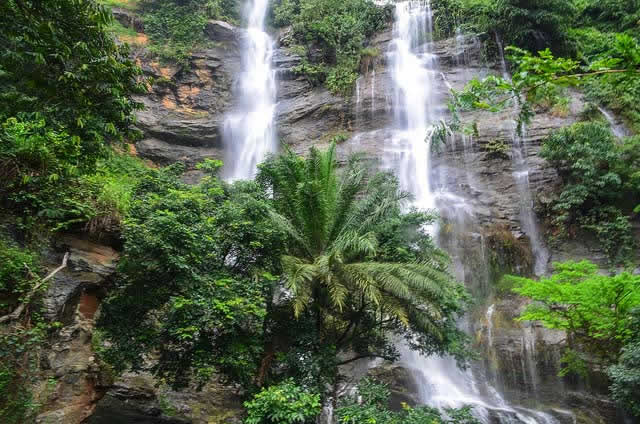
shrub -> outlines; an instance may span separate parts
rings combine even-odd
[[[39,367],[39,354],[46,341],[50,326],[44,322],[40,314],[41,308],[39,295],[45,291],[47,286],[42,286],[35,292],[36,285],[39,281],[35,274],[39,271],[37,254],[29,249],[21,247],[6,239],[0,233],[0,316],[5,317],[16,309],[20,303],[25,303],[29,306],[18,316],[0,324],[0,421],[9,424],[21,424],[32,420],[38,408],[29,387],[35,381]]]
[[[391,17],[391,9],[387,7],[379,7],[369,0],[283,0],[274,7],[274,23],[279,26],[292,25],[295,42],[309,48],[303,62],[296,71],[307,76],[312,82],[319,83],[324,82],[332,92],[346,96],[350,94],[356,79],[361,56],[373,53],[373,49],[363,49],[366,38],[384,27]],[[308,54],[311,50],[315,51],[313,55]]]
[[[612,383],[610,389],[614,400],[633,415],[640,418],[640,399],[637,394],[640,393],[640,309],[635,309],[630,318],[632,322],[631,328],[636,329],[630,342],[622,349],[622,353],[617,364],[608,369],[608,374]]]
[[[143,11],[145,30],[153,43],[148,47],[153,53],[158,54],[161,58],[176,61],[183,66],[188,65],[190,55],[194,48],[202,45],[205,41],[204,33],[207,17],[199,2],[195,0],[189,0],[185,1],[177,0],[164,1],[158,0],[153,0],[145,4]],[[213,13],[217,13],[217,3],[206,3]]]
[[[266,222],[266,197],[258,192],[255,183],[239,182],[232,187],[225,186],[214,176],[207,176],[200,185],[190,186],[182,183],[179,178],[183,168],[176,165],[165,169],[150,171],[138,180],[123,229],[124,251],[119,265],[118,286],[103,304],[104,312],[99,323],[109,344],[101,356],[119,372],[131,366],[134,370],[145,366],[144,357],[152,350],[158,359],[152,371],[174,386],[185,386],[194,381],[204,385],[215,372],[230,381],[249,387],[253,380],[262,350],[262,335],[267,302],[272,289],[273,277],[267,272],[278,259],[282,235]],[[208,161],[199,168],[211,175],[220,165],[220,161]],[[137,326],[131,326],[130,321],[135,319]]]
[[[554,132],[545,141],[540,155],[548,160],[557,171],[562,179],[563,185],[552,207],[554,215],[553,222],[561,235],[567,235],[572,225],[578,225],[584,229],[592,231],[598,239],[603,249],[613,262],[623,262],[631,258],[635,243],[631,234],[629,219],[632,210],[640,201],[640,140],[636,137],[627,139],[621,143],[617,142],[606,123],[599,122],[586,122],[573,125]]]
[[[316,422],[315,418],[321,412],[321,402],[319,394],[312,393],[295,384],[293,380],[289,379],[279,384],[271,386],[257,393],[252,399],[244,404],[248,415],[244,422],[246,424],[312,424]]]
[[[553,275],[537,281],[519,277],[509,277],[515,284],[514,292],[529,298],[535,302],[528,305],[518,320],[539,321],[546,327],[567,331],[567,346],[576,351],[589,353],[601,364],[608,365],[617,361],[622,347],[633,337],[635,330],[630,315],[631,311],[640,305],[640,277],[626,272],[611,276],[601,275],[597,266],[587,261],[577,262],[555,263]]]

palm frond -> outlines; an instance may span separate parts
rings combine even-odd
[[[350,160],[346,170],[341,180],[336,197],[334,212],[332,216],[332,227],[329,232],[329,240],[335,240],[342,231],[343,227],[348,220],[349,215],[353,212],[353,207],[359,193],[362,192],[365,186],[365,181],[367,173],[365,168],[358,161]]]
[[[289,220],[289,218],[279,213],[273,209],[269,209],[268,214],[271,221],[275,226],[289,236],[290,239],[296,243],[299,250],[309,257],[312,255],[310,246],[307,240],[303,235],[299,233],[297,226]]]

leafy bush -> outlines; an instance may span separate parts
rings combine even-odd
[[[37,255],[33,252],[19,247],[0,235],[0,315],[3,315],[11,311],[15,306],[15,302],[18,301],[20,296],[28,292],[32,287],[33,279],[28,273],[28,269],[37,271],[38,260]]]
[[[556,53],[568,52],[570,50],[567,33],[576,13],[573,2],[562,0],[539,0],[534,2],[526,0],[433,0],[434,16],[434,30],[437,37],[442,38],[453,36],[457,30],[476,33],[497,33],[507,46],[511,44],[521,48],[533,51],[542,50],[549,47]]]
[[[302,65],[296,70],[303,74],[311,73],[310,80],[318,83],[326,81],[328,88],[336,94],[349,95],[356,79],[363,46],[367,37],[384,27],[391,17],[391,9],[387,7],[379,7],[369,0],[283,0],[274,7],[274,23],[279,26],[292,25],[295,42],[308,48]],[[313,56],[308,54],[313,50]]]
[[[143,105],[132,100],[131,94],[145,92],[145,86],[139,78],[141,71],[129,58],[127,47],[116,44],[108,32],[108,28],[113,19],[109,10],[93,1],[63,0],[45,3],[31,0],[10,0],[0,3],[5,49],[0,50],[0,83],[3,87],[0,97],[0,123],[13,116],[22,121],[32,120],[39,123],[42,118],[53,131],[80,138],[75,141],[81,149],[83,162],[89,164],[97,157],[106,140],[135,135],[130,126],[134,119],[132,113]],[[64,25],[53,25],[52,22],[64,22]]]
[[[241,18],[241,6],[243,3],[237,0],[207,0],[204,6],[204,9],[208,18],[213,19],[226,21],[238,25]]]
[[[555,216],[553,222],[560,234],[570,231],[571,226],[576,224],[585,229],[593,231],[611,260],[618,262],[629,259],[632,255],[634,244],[628,216],[625,212],[629,213],[640,201],[640,138],[628,138],[621,144],[614,138],[607,124],[599,122],[576,123],[551,134],[545,141],[541,153],[558,172],[563,182],[563,186],[552,207]]]
[[[37,254],[29,249],[20,247],[0,234],[0,316],[6,317],[17,308],[19,304],[25,303],[29,306],[23,313],[0,324],[0,422],[11,424],[22,424],[33,419],[39,408],[30,390],[30,385],[35,381],[39,367],[39,356],[42,348],[46,342],[50,325],[45,323],[41,315],[40,295],[47,289],[45,284],[36,291],[36,284],[40,282],[36,276],[39,270]]]
[[[614,31],[632,31],[640,25],[640,9],[637,0],[585,0],[577,3],[580,5],[580,20],[583,25],[594,25],[603,30]]]
[[[513,291],[534,301],[522,313],[518,320],[539,321],[546,327],[567,331],[567,345],[573,350],[594,355],[596,360],[605,365],[613,364],[618,358],[622,348],[634,334],[633,322],[630,318],[631,311],[640,305],[640,277],[626,272],[611,276],[600,275],[597,266],[587,261],[554,264],[554,274],[550,277],[542,278],[538,281],[520,277],[509,277],[515,284]]]
[[[334,93],[340,94],[346,97],[350,95],[354,84],[358,77],[358,73],[354,70],[354,66],[346,64],[342,64],[332,68],[328,73],[326,83],[327,88]]]
[[[316,422],[316,416],[321,412],[321,399],[319,394],[312,393],[295,384],[293,380],[289,379],[279,384],[263,389],[253,397],[253,399],[244,404],[248,415],[244,422],[246,424],[312,424]]]
[[[442,39],[454,36],[458,31],[464,33],[479,33],[487,31],[490,27],[491,23],[491,15],[493,8],[493,4],[492,0],[432,0],[434,35],[436,39]]]
[[[611,32],[602,32],[592,27],[575,29],[571,31],[571,36],[575,45],[577,46],[578,58],[588,66],[597,67],[599,63],[605,63],[609,61],[616,61],[618,67],[627,67],[635,70],[640,63],[640,48],[637,37]],[[640,94],[640,77],[632,73],[615,73],[598,78],[588,79],[585,83],[585,92],[588,99],[605,106],[624,118],[628,126],[636,131],[640,131],[640,106],[636,100]]]
[[[145,353],[155,351],[159,359],[153,371],[175,386],[187,385],[192,379],[204,384],[214,372],[247,386],[251,384],[262,348],[262,335],[266,304],[272,290],[273,278],[265,270],[272,269],[277,259],[282,237],[267,221],[266,196],[258,192],[254,183],[238,182],[232,187],[225,186],[214,177],[207,177],[201,185],[189,186],[178,180],[183,168],[175,166],[145,174],[137,186],[123,230],[124,252],[119,267],[119,286],[104,303],[104,312],[100,325],[111,344],[102,355],[118,372],[130,366],[137,370],[144,365]],[[200,168],[207,172],[214,172],[221,163],[210,161]],[[130,321],[135,319],[137,326],[131,326]]]
[[[206,46],[207,40],[204,33],[204,29],[208,19],[222,20],[238,25],[241,18],[241,2],[237,0],[208,0],[204,1],[196,0],[146,0],[139,10],[144,22],[145,32],[150,38],[148,49],[162,59],[175,62],[184,67],[188,66],[191,53],[195,50]]]
[[[625,345],[620,356],[618,363],[608,369],[608,375],[612,382],[610,389],[613,397],[620,405],[636,417],[640,417],[640,399],[637,394],[640,393],[640,308],[633,311],[631,319],[632,321],[631,328],[634,329],[634,334],[629,343]]]
[[[108,10],[92,1],[83,2],[64,0],[44,5],[40,2],[11,0],[0,4],[0,14],[3,20],[3,34],[7,47],[0,54],[0,84],[4,87],[0,97],[0,176],[4,183],[0,189],[0,205],[12,211],[20,211],[22,229],[29,228],[36,220],[54,226],[78,215],[64,202],[78,197],[81,178],[95,171],[96,161],[109,155],[108,143],[137,136],[137,132],[132,129],[133,112],[143,106],[132,99],[132,94],[145,92],[144,80],[140,78],[141,71],[128,57],[127,49],[115,43],[107,29],[114,19]],[[50,22],[64,22],[64,25],[51,25]]]
[[[149,47],[152,52],[157,54],[162,58],[176,61],[182,65],[188,65],[190,55],[194,48],[203,44],[205,40],[204,33],[207,17],[198,0],[173,0],[167,1],[153,0],[145,4],[143,11],[143,16],[145,27],[145,31],[149,36],[152,42]],[[206,3],[213,13],[218,13],[217,3]]]
[[[6,183],[0,190],[0,198],[6,207],[23,210],[23,226],[28,227],[39,219],[55,230],[72,228],[75,224],[86,225],[89,230],[96,232],[118,226],[126,211],[135,179],[147,168],[138,160],[128,155],[118,154],[106,149],[101,153],[102,159],[84,157],[80,138],[47,124],[44,119],[25,121],[10,117],[3,125],[0,134],[0,176]]]

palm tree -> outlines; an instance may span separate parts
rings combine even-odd
[[[445,351],[451,348],[454,339],[459,341],[459,334],[455,328],[455,315],[461,311],[465,297],[463,288],[453,280],[447,270],[448,263],[446,255],[435,247],[422,227],[432,221],[431,215],[405,208],[409,195],[399,189],[396,178],[387,173],[370,173],[361,157],[352,156],[343,168],[339,169],[333,144],[325,152],[312,147],[306,159],[289,152],[271,157],[260,166],[257,180],[272,195],[273,207],[271,218],[288,236],[285,255],[281,256],[282,278],[296,318],[307,313],[315,322],[316,330],[325,343],[332,343],[340,351],[354,351],[355,339],[371,330],[384,331],[402,329],[413,342],[420,339],[433,351]],[[352,358],[379,355],[367,348]]]

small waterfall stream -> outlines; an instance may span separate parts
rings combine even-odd
[[[512,150],[513,174],[518,191],[520,202],[520,217],[522,230],[529,238],[534,258],[534,271],[535,275],[540,276],[546,272],[550,256],[549,252],[544,243],[534,210],[534,201],[531,193],[529,176],[530,172],[528,161],[527,159],[528,149],[525,136],[526,130],[524,123],[519,123],[514,119],[506,123],[509,127],[513,144]],[[496,34],[496,41],[499,56],[502,75],[504,79],[510,79],[504,56],[504,50],[502,42]],[[518,125],[522,126],[518,132]],[[517,107],[513,103],[511,107]]]
[[[248,25],[244,39],[243,71],[240,76],[237,91],[238,105],[227,117],[224,123],[225,157],[224,177],[229,180],[253,178],[258,164],[265,158],[267,154],[276,150],[274,123],[276,96],[276,87],[275,72],[272,68],[273,41],[263,28],[269,0],[249,0],[247,7]]]

